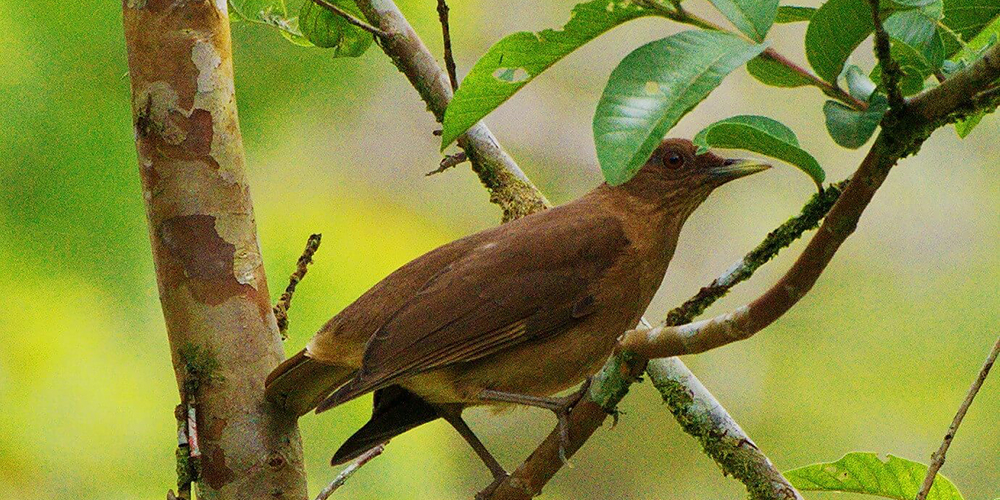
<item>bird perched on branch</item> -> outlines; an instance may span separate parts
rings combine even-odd
[[[698,155],[690,140],[665,139],[633,178],[620,186],[601,185],[577,200],[446,244],[408,263],[381,281],[334,317],[311,339],[306,348],[277,367],[268,378],[265,391],[271,400],[299,416],[315,408],[320,413],[369,392],[375,392],[372,419],[346,441],[333,457],[333,464],[345,462],[407,430],[438,418],[445,418],[461,433],[499,481],[507,474],[460,418],[462,410],[471,406],[524,404],[556,411],[565,434],[566,415],[580,395],[558,398],[551,396],[583,382],[607,360],[620,334],[636,325],[663,280],[683,223],[714,189],[730,181],[767,169],[767,165],[750,161],[725,159],[709,151]]]

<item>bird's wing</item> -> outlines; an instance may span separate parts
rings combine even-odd
[[[618,258],[629,243],[618,219],[590,214],[582,217],[548,217],[515,227],[500,238],[481,245],[443,269],[378,329],[367,344],[361,368],[356,378],[332,395],[320,408],[325,409],[390,383],[396,379],[448,364],[471,361],[523,342],[548,336],[564,330],[597,309],[591,289],[598,279]]]

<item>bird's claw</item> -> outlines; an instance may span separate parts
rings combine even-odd
[[[558,453],[560,459],[563,464],[570,468],[574,467],[567,457],[566,450],[570,446],[569,425],[569,415],[572,410],[582,399],[589,389],[592,379],[588,377],[577,391],[563,399],[563,403],[560,407],[553,410],[557,416],[560,433],[560,441]]]

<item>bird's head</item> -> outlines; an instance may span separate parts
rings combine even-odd
[[[683,205],[692,211],[716,188],[733,180],[769,169],[770,165],[756,160],[725,158],[709,151],[697,155],[697,148],[691,141],[684,139],[664,139],[633,178],[622,186],[649,201],[661,201],[673,206]]]

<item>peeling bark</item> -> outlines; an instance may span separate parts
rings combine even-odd
[[[228,18],[225,0],[123,0],[138,160],[159,289],[181,401],[196,401],[201,456],[195,469],[200,499],[303,498],[307,495],[300,438],[294,417],[277,413],[264,401],[264,378],[283,358],[283,350],[271,306],[257,236],[236,109]]]

